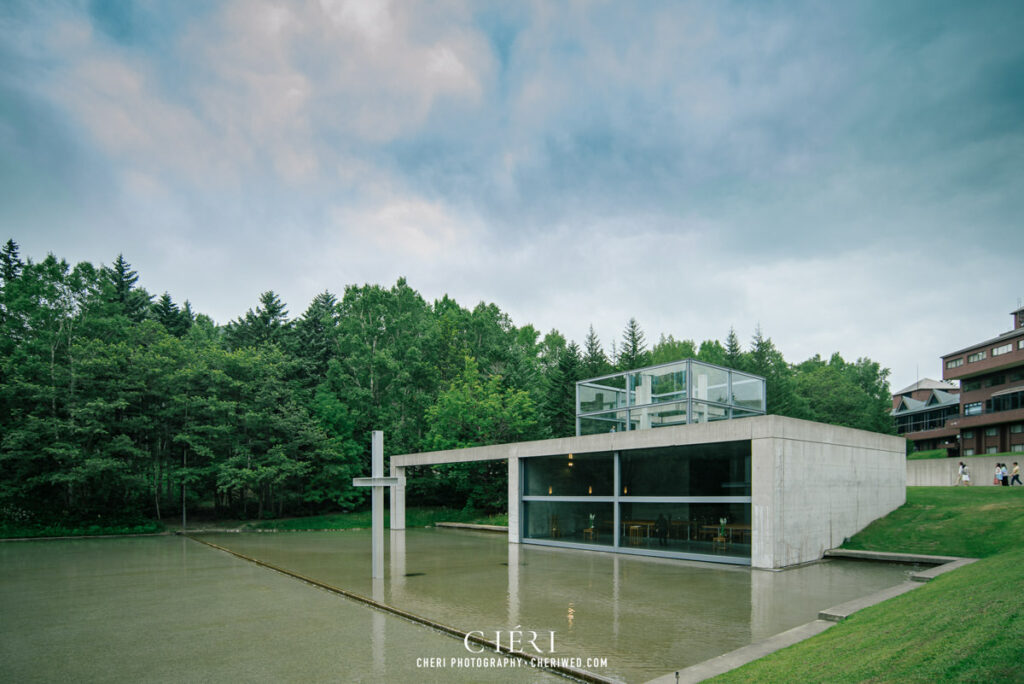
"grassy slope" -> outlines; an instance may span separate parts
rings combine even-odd
[[[333,514],[320,516],[272,520],[249,523],[243,527],[254,529],[306,530],[363,528],[371,526],[371,511]],[[443,508],[406,508],[406,527],[421,527],[430,526],[437,522],[461,522],[498,525],[507,525],[507,514],[488,516],[478,512]],[[390,515],[385,512],[386,525]]]
[[[371,511],[354,512],[305,517],[289,518],[259,521],[189,519],[188,529],[207,528],[302,530],[321,530],[367,528],[371,526]],[[109,535],[151,533],[167,530],[173,531],[181,529],[180,519],[168,518],[165,523],[153,522],[136,526],[115,526],[103,527],[95,525],[88,527],[75,528],[54,526],[45,528],[10,525],[0,525],[0,538]],[[507,526],[507,514],[487,515],[479,512],[454,509],[417,507],[406,509],[406,527],[426,527],[438,522],[463,522]],[[385,511],[385,523],[390,518]]]
[[[712,680],[716,682],[1017,682],[1024,682],[1024,508],[1024,487],[1015,489],[975,488],[908,488],[908,504],[865,529],[847,544],[847,548],[902,551],[979,557],[983,560],[938,578],[919,589],[860,612],[825,633]]]
[[[938,458],[947,458],[947,449],[933,449],[935,450],[916,451],[907,455],[907,460],[937,459]]]

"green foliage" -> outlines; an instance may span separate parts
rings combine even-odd
[[[243,316],[228,324],[225,330],[225,340],[231,349],[237,349],[272,344],[285,345],[292,326],[287,319],[287,311],[284,305],[273,291],[266,291],[260,295],[260,304],[255,310],[251,309]]]
[[[157,521],[140,521],[135,523],[112,524],[108,522],[102,525],[94,523],[90,524],[82,523],[76,526],[68,526],[57,524],[43,526],[21,525],[14,523],[0,522],[0,538],[10,539],[21,538],[84,536],[149,534],[159,534],[165,530],[165,526]]]
[[[615,363],[619,371],[639,368],[650,365],[650,354],[647,350],[645,336],[635,318],[630,318],[622,336],[622,344]]]
[[[666,337],[663,333],[651,353],[651,364],[655,365],[688,359],[697,358],[697,351],[692,341],[688,340],[677,340],[671,335]]]
[[[14,281],[19,275],[24,265],[19,256],[19,248],[13,239],[9,239],[2,249],[0,249],[0,278],[5,284]]]
[[[934,450],[914,451],[907,455],[908,460],[922,460],[944,458],[948,458],[948,453],[946,449],[932,449]]]
[[[592,324],[588,330],[588,334],[585,340],[585,344],[582,353],[582,379],[598,377],[612,372],[612,367],[607,358],[604,352],[599,339],[594,331]]]
[[[575,422],[576,406],[575,385],[577,381],[584,379],[583,370],[583,363],[578,345],[573,342],[558,352],[557,361],[545,374],[545,389],[541,407],[541,414],[546,436],[563,437],[575,435]]]
[[[614,370],[591,326],[583,349],[554,329],[543,335],[530,324],[517,328],[497,305],[482,302],[468,310],[446,296],[430,305],[401,278],[390,289],[378,285],[348,286],[340,302],[331,292],[319,293],[299,319],[291,320],[277,293],[263,292],[256,307],[221,329],[187,302],[179,306],[167,291],[154,302],[123,255],[99,269],[86,262],[72,266],[52,255],[37,263],[21,259],[12,239],[0,248],[0,508],[26,512],[29,527],[78,525],[81,521],[177,516],[182,505],[210,508],[213,515],[273,516],[357,510],[366,505],[366,491],[351,486],[352,477],[370,474],[370,431],[384,429],[386,455],[574,434],[576,381]],[[663,335],[650,353],[636,319],[629,320],[616,361],[628,368],[692,357],[760,373],[768,379],[769,411],[877,430],[889,430],[887,371],[865,358],[849,364],[835,354],[827,363],[816,357],[793,367],[758,329],[749,351],[743,351],[732,330],[725,346],[711,339],[700,344]],[[410,479],[410,502],[495,510],[505,504],[505,464],[432,468]]]
[[[185,308],[181,309],[174,303],[169,294],[165,292],[151,307],[150,316],[162,325],[167,332],[176,337],[182,337],[192,325],[193,319],[190,307],[187,302]]]
[[[855,363],[851,364],[843,360],[839,353],[834,353],[827,363],[816,356],[797,366],[793,388],[804,408],[807,418],[816,421],[859,428],[884,433],[894,433],[894,427],[889,414],[891,407],[891,397],[887,380],[888,370],[880,368],[879,364],[866,359],[860,359]]]
[[[140,322],[145,318],[151,304],[152,297],[144,290],[135,286],[138,280],[138,275],[124,258],[123,254],[119,254],[112,267],[106,267],[102,269],[107,300],[116,306],[116,312],[135,322]]]
[[[521,441],[535,436],[538,429],[538,420],[533,402],[526,391],[502,387],[501,377],[496,375],[485,378],[473,357],[466,357],[463,373],[438,395],[437,402],[427,410],[426,418],[430,427],[424,440],[426,450],[444,450]],[[499,510],[507,507],[507,465],[502,461],[435,467],[435,477],[445,478],[470,509]]]
[[[372,524],[370,510],[361,512],[345,513],[265,521],[247,524],[242,527],[252,529],[301,530],[327,530],[369,528]],[[411,528],[432,526],[439,522],[456,522],[508,526],[507,514],[489,514],[468,508],[460,509],[441,507],[408,507],[406,511],[406,527]],[[385,524],[390,525],[390,514],[385,510]]]

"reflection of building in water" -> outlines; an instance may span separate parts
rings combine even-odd
[[[905,502],[905,441],[896,437],[765,414],[764,378],[694,361],[684,361],[581,382],[577,390],[577,437],[391,457],[391,474],[404,483],[404,469],[411,466],[506,459],[509,484],[509,542],[700,560],[775,568],[807,562]],[[392,504],[392,526],[404,527],[404,485],[395,488]],[[659,518],[666,529],[665,543],[659,543]]]

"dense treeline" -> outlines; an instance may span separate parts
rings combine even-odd
[[[574,433],[574,381],[617,370],[692,357],[766,376],[770,412],[880,431],[890,431],[888,371],[866,358],[849,364],[837,354],[792,365],[758,329],[746,351],[731,330],[725,344],[662,338],[649,349],[640,326],[632,318],[608,355],[592,329],[581,347],[554,330],[544,335],[529,324],[517,328],[496,305],[481,303],[471,310],[446,297],[429,304],[402,279],[389,289],[377,285],[347,286],[340,300],[328,291],[317,295],[301,315],[292,317],[274,292],[264,292],[255,307],[223,327],[165,293],[157,298],[137,285],[138,275],[122,256],[100,269],[86,262],[72,266],[52,255],[37,263],[21,257],[13,239],[0,252],[0,523],[45,524],[176,515],[183,502],[225,516],[265,516],[354,509],[364,505],[365,491],[350,487],[351,478],[369,473],[369,432],[383,428],[389,454],[569,435]],[[410,484],[411,501],[491,510],[505,505],[504,471],[489,464],[432,468],[416,473]]]

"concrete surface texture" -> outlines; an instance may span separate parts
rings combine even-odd
[[[869,432],[774,416],[758,419],[764,427],[754,432],[752,444],[752,524],[753,530],[752,566],[762,568],[780,568],[820,559],[825,550],[840,546],[846,538],[905,503],[906,471],[904,439]]]

